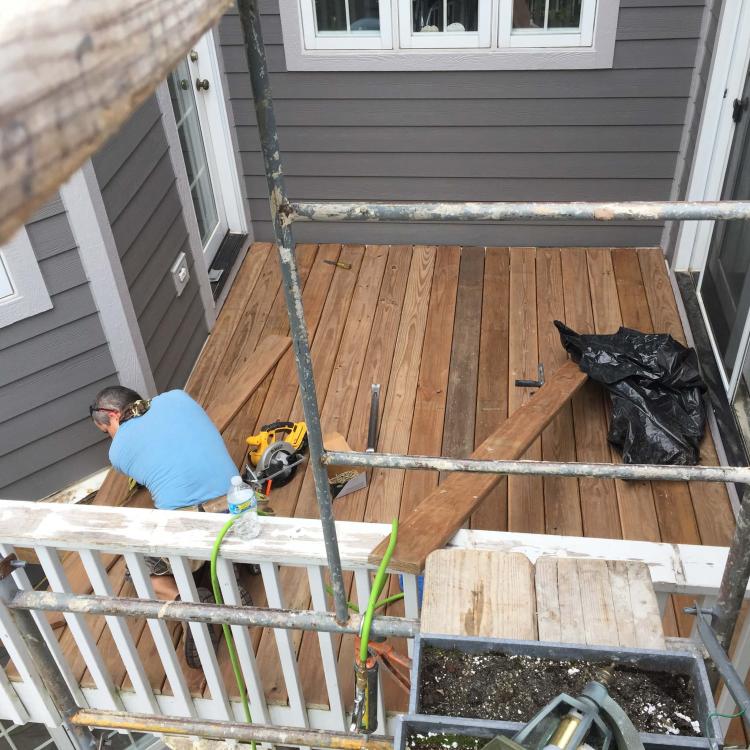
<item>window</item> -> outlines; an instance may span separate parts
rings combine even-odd
[[[285,0],[279,4],[288,70],[498,70],[611,68],[620,0]]]
[[[389,0],[301,0],[302,22],[306,48],[316,50],[339,49],[365,50],[374,49],[388,49],[392,48]]]
[[[14,323],[52,308],[52,304],[32,248],[26,229],[22,227],[9,243],[0,247],[0,328]]]
[[[465,47],[489,47],[491,30],[491,0],[399,0],[399,14],[400,48],[438,48],[449,49]]]
[[[559,47],[588,46],[592,44],[596,7],[596,0],[514,0],[513,4],[506,3],[500,21],[500,46],[532,48],[537,47]]]

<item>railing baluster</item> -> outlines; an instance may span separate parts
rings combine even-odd
[[[355,577],[357,598],[357,602],[361,613],[364,613],[368,605],[371,586],[369,570],[360,568],[355,571]],[[384,702],[382,680],[382,674],[378,673],[378,701],[377,705],[378,717],[378,728],[375,734],[386,734],[386,714]]]
[[[189,626],[197,649],[213,702],[226,720],[234,720],[219,666],[216,654],[207,625],[203,623],[190,622]],[[181,601],[189,601],[198,602],[199,598],[193,575],[187,559],[182,557],[170,557],[169,560],[180,595]]]
[[[418,620],[419,618],[419,605],[417,576],[404,573],[402,577],[404,596],[404,605],[405,617]],[[407,641],[407,648],[409,657],[413,656],[413,639],[409,638]]]
[[[252,718],[257,723],[270,724],[271,720],[266,702],[262,684],[257,668],[253,646],[247,627],[233,626],[231,630],[234,638],[238,657],[247,689]],[[242,604],[233,564],[225,559],[219,558],[217,562],[217,574],[223,597],[226,604],[238,605]]]
[[[149,709],[155,713],[159,713],[159,708],[130,631],[123,618],[108,615],[105,620],[112,634],[113,639],[135,691],[143,705],[140,710],[145,711]],[[92,550],[82,550],[80,554],[81,560],[92,585],[93,591],[96,595],[115,597],[110,580],[102,563],[100,554]]]
[[[88,707],[88,704],[73,674],[67,661],[63,655],[56,635],[44,614],[33,610],[31,614],[51,653],[65,681],[77,704],[82,707]],[[18,589],[26,591],[34,590],[26,573],[22,568],[18,568],[11,574]],[[0,545],[0,556],[6,556],[15,552],[11,545]]]
[[[4,668],[0,667],[0,718],[7,720],[19,725],[24,724],[30,720],[29,716],[7,676]]]
[[[331,633],[319,632],[318,636],[330,708],[335,727],[340,730],[346,730],[347,724],[338,677],[337,660],[333,645],[333,639]],[[313,609],[320,611],[328,611],[328,607],[323,574],[323,569],[319,566],[307,566]]]
[[[106,665],[97,647],[97,643],[84,616],[78,614],[64,613],[65,619],[81,654],[98,689],[105,698],[106,702],[112,710],[125,710],[118,692],[113,683]],[[71,593],[72,589],[62,566],[56,548],[36,547],[35,550],[52,590],[63,593]]]
[[[167,625],[164,621],[148,619],[147,623],[150,629],[152,636],[174,696],[178,704],[178,713],[186,716],[197,717],[197,712],[183,675]],[[149,575],[141,555],[137,553],[125,553],[125,558],[131,577],[133,585],[139,597],[147,599],[155,598]]]
[[[273,629],[286,686],[289,703],[295,719],[295,726],[309,727],[309,723],[304,698],[302,693],[297,661],[293,643],[291,630],[286,629]],[[283,599],[277,567],[275,563],[261,563],[260,567],[269,608],[284,608]]]

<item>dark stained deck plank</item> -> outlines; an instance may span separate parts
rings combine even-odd
[[[562,346],[554,320],[565,320],[565,310],[560,250],[556,248],[538,248],[536,255],[538,342],[539,359],[544,365],[547,376],[551,376],[568,361],[567,354]],[[543,481],[544,493],[545,533],[578,536],[583,535],[583,528],[578,480],[573,478],[557,477],[545,477]],[[542,460],[561,461],[575,461],[576,457],[572,402],[565,405],[552,422],[542,433]]]
[[[474,447],[480,445],[508,417],[508,352],[509,296],[509,253],[507,248],[487,247],[485,253],[478,378]],[[488,496],[471,517],[470,521],[472,529],[507,530],[507,482],[501,482]]]
[[[511,415],[532,398],[532,389],[515,387],[516,379],[537,379],[538,362],[536,279],[536,248],[510,248],[509,337],[508,415]],[[543,480],[540,476],[508,476],[507,484],[508,502],[508,530],[535,533],[545,533]],[[523,459],[541,460],[541,438],[538,438],[524,454]]]

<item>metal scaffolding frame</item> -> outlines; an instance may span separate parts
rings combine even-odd
[[[357,452],[325,452],[292,229],[295,221],[499,221],[523,219],[540,220],[750,220],[750,202],[665,202],[445,203],[289,202],[285,188],[275,118],[257,0],[237,0],[242,27],[268,187],[272,220],[282,275],[316,493],[334,599],[335,613],[250,608],[179,602],[170,603],[99,596],[76,596],[51,592],[17,591],[10,586],[11,559],[0,560],[0,605],[8,608],[59,713],[63,724],[78,749],[96,747],[89,727],[125,728],[138,731],[201,735],[208,737],[354,750],[362,745],[361,739],[339,733],[197,720],[81,709],[75,702],[30,614],[37,610],[133,616],[346,633],[359,632],[360,616],[349,615],[326,464],[413,470],[422,469],[491,473],[682,481],[738,482],[745,488],[717,600],[709,615],[721,649],[727,651],[750,576],[750,467],[682,467],[523,461],[484,461]],[[418,622],[404,618],[378,617],[373,623],[372,634],[410,637],[418,633]],[[366,745],[373,750],[386,750],[388,741],[370,739]]]

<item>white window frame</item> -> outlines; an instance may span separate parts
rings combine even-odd
[[[0,329],[27,318],[51,309],[53,305],[34,253],[26,228],[22,227],[7,244],[0,246],[0,258],[4,271],[3,276],[7,277],[13,293],[0,298]]]
[[[490,46],[492,22],[492,0],[478,0],[478,28],[476,32],[450,32],[446,31],[414,33],[412,29],[412,0],[398,0],[398,20],[400,49],[443,49],[482,48]]]
[[[305,49],[310,50],[363,50],[392,49],[393,45],[390,0],[378,0],[380,32],[319,32],[317,28],[317,21],[314,8],[314,0],[292,0],[299,3]],[[348,15],[348,0],[346,0],[346,7]]]
[[[582,0],[580,21],[579,28],[570,30],[558,29],[553,30],[545,29],[513,29],[512,24],[513,0],[501,0],[500,4],[499,25],[499,47],[522,48],[545,48],[588,47],[592,45],[596,18],[597,0]]]
[[[513,0],[478,0],[482,5],[478,34],[451,34],[442,32],[420,35],[411,33],[410,0],[380,0],[381,37],[341,33],[334,36],[316,36],[310,31],[314,18],[314,0],[280,0],[279,4],[287,71],[420,71],[493,70],[550,70],[607,69],[613,65],[620,0],[584,0],[579,31],[511,30]],[[379,46],[373,48],[373,39]]]

